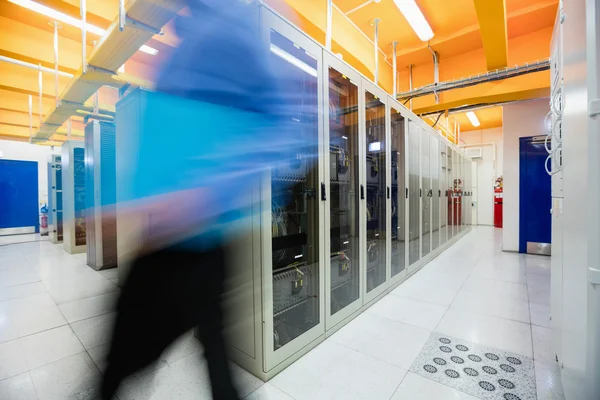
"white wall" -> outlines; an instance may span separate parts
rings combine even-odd
[[[468,149],[473,149],[472,145],[481,145],[482,152],[483,158],[472,160],[477,166],[476,170],[477,174],[474,181],[473,200],[476,204],[476,221],[477,225],[493,225],[493,215],[494,185],[496,178],[502,175],[503,161],[503,127],[489,129],[475,130],[461,133],[461,146],[468,146]]]
[[[544,120],[549,110],[549,99],[541,99],[520,103],[510,104],[503,107],[503,132],[504,136],[503,145],[504,204],[503,217],[503,251],[518,251],[519,243],[519,138],[524,137],[536,136],[545,134]]]
[[[24,142],[0,140],[0,154],[3,159],[7,159],[27,161],[34,161],[38,162],[38,203],[47,203],[48,193],[48,185],[47,164],[49,157],[53,152],[56,154],[60,154],[60,148],[55,148],[55,150],[48,146],[34,145]]]

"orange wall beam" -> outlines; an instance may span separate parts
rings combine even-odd
[[[488,70],[493,70],[506,67],[508,62],[507,18],[505,0],[473,0],[478,18],[480,30],[486,58],[486,65]]]

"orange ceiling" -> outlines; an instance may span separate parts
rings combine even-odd
[[[374,65],[372,45],[367,38],[373,39],[371,20],[381,18],[379,45],[383,53],[380,62],[380,86],[390,93],[392,89],[392,41],[398,42],[398,61],[401,89],[408,90],[408,76],[406,65],[415,64],[413,80],[417,87],[432,83],[433,79],[432,59],[426,43],[420,41],[392,0],[369,4],[346,17],[342,14],[362,4],[365,0],[333,0],[340,12],[334,11],[333,50],[342,53],[346,61],[371,79]],[[485,55],[478,19],[473,0],[416,0],[435,33],[430,45],[440,54],[440,77],[444,80],[485,72]],[[509,64],[529,62],[549,56],[549,42],[559,0],[505,0]],[[53,68],[52,30],[49,19],[4,0],[0,0],[0,55]],[[34,112],[37,112],[37,71],[0,62],[0,110],[11,110],[17,113],[0,112],[0,135],[24,136],[22,125],[28,109],[28,94],[34,94]],[[324,42],[326,0],[265,0],[320,42]],[[149,80],[154,79],[158,67],[178,43],[172,22],[163,28],[164,36],[154,36],[147,44],[159,50],[159,54],[155,57],[138,51],[125,65],[127,73]],[[483,86],[441,95],[441,105],[481,101],[482,96],[504,96],[513,92],[541,93],[546,77],[542,72],[537,78],[520,80],[519,85],[496,83],[489,87]],[[81,37],[78,29],[63,24],[59,32],[59,70],[74,73],[81,65]],[[118,0],[87,0],[88,22],[105,29],[117,15]],[[38,2],[79,19],[79,0],[37,0]],[[44,72],[44,89],[43,112],[49,111],[53,105],[54,78]],[[425,110],[437,107],[432,95],[414,102],[415,107]],[[501,123],[501,116],[487,109],[480,111],[489,125]],[[103,91],[102,100],[114,104],[115,92]],[[89,53],[98,37],[89,33],[87,43]],[[69,79],[61,77],[58,88],[63,89]],[[462,124],[464,132],[468,124]]]

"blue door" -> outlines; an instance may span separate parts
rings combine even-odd
[[[520,191],[519,196],[520,200],[519,215],[520,220],[519,239],[519,253],[526,253],[550,255],[551,231],[551,178],[545,170],[545,163],[548,156],[544,143],[545,136],[520,138]]]
[[[0,160],[0,235],[14,233],[33,233],[39,231],[38,196],[38,163],[30,161],[6,160]],[[14,228],[20,228],[18,231]]]

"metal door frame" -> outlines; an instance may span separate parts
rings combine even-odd
[[[432,211],[430,220],[431,232],[431,252],[436,251],[441,245],[441,235],[440,237],[441,225],[440,223],[441,219],[441,192],[439,188],[441,175],[440,171],[441,167],[440,166],[441,160],[440,156],[441,142],[439,139],[439,135],[430,134],[430,159],[431,181],[431,188],[433,192],[433,195],[431,199],[433,204],[433,198],[437,196],[438,198],[437,211],[438,223],[437,221],[438,231],[438,236],[437,247],[433,248],[434,227],[433,223],[434,219],[433,212],[433,207],[431,207]],[[436,161],[436,174],[438,178],[438,182],[437,189],[434,185],[433,173],[434,169],[432,165],[434,158]],[[432,144],[437,142],[437,149],[435,153],[432,152]]]
[[[408,258],[409,262],[407,265],[407,274],[411,274],[420,268],[422,263],[421,251],[422,241],[421,223],[422,219],[421,211],[422,207],[422,197],[418,196],[419,201],[418,210],[419,210],[417,219],[419,232],[418,237],[418,252],[419,258],[411,266],[410,261],[410,254]],[[412,129],[417,129],[417,149],[416,153],[418,158],[417,164],[418,166],[417,170],[419,186],[420,190],[421,180],[421,131],[421,127],[418,120],[408,118],[409,122],[407,125],[407,138],[411,133]],[[412,241],[410,238],[410,220],[407,221],[409,233],[408,242],[408,252],[410,253],[410,242]],[[409,194],[407,203],[409,208],[409,219],[410,217],[410,182],[408,182]],[[407,154],[410,158],[410,147],[407,147]],[[409,177],[410,180],[410,171],[408,171]],[[411,143],[409,139],[407,143]],[[410,166],[410,162],[408,162],[409,168]]]
[[[365,199],[361,199],[361,204],[363,208],[361,211],[361,220],[364,220],[362,235],[362,249],[366,249],[367,240],[366,207],[366,194],[367,190],[366,183],[366,149],[365,145],[366,133],[366,112],[365,108],[366,104],[365,97],[367,91],[379,98],[382,102],[386,111],[385,113],[386,167],[386,191],[390,181],[390,172],[388,167],[390,154],[389,149],[389,136],[387,108],[387,99],[388,95],[380,88],[374,85],[371,81],[362,76],[362,90],[360,95],[363,99],[363,103],[360,109],[363,123],[361,126],[362,131],[361,134],[362,152],[361,157],[363,164],[361,167],[362,177],[362,181],[361,185],[364,185],[365,195]],[[389,252],[389,237],[391,233],[391,227],[387,220],[387,211],[389,207],[390,200],[385,196],[386,202],[386,216],[385,220],[386,226],[386,246],[385,253],[386,261],[385,265],[386,269],[386,280],[380,285],[367,293],[367,266],[368,264],[366,251],[362,252],[361,259],[363,262],[362,277],[364,304],[368,303],[383,293],[389,287],[390,265],[387,261]]]
[[[419,164],[420,176],[419,183],[420,181],[420,217],[421,229],[420,236],[421,234],[420,247],[420,259],[424,259],[428,255],[431,253],[431,208],[430,206],[429,225],[429,250],[426,255],[423,252],[423,239],[424,235],[423,222],[424,200],[427,195],[424,189],[424,183],[426,179],[424,179],[423,158],[424,153],[420,153],[423,151],[424,137],[426,137],[428,141],[428,153],[427,158],[430,158],[431,151],[429,146],[430,138],[430,133],[421,128],[419,139],[419,154],[420,160]],[[429,186],[431,189],[431,174],[430,172],[429,181]],[[431,164],[429,159],[429,171],[431,172]]]
[[[359,226],[359,298],[335,314],[331,316],[331,258],[331,226],[330,221],[331,217],[330,206],[331,193],[330,182],[330,159],[329,144],[330,134],[328,113],[323,115],[323,165],[327,166],[324,170],[324,180],[327,196],[325,203],[324,231],[325,260],[324,264],[325,272],[325,328],[327,332],[360,309],[363,304],[363,259],[362,255],[364,251],[362,243],[365,221],[360,217],[358,222]],[[357,86],[358,92],[358,144],[359,156],[358,165],[359,175],[356,187],[358,191],[362,182],[362,175],[364,158],[362,154],[363,143],[362,127],[365,123],[364,116],[360,111],[364,106],[364,101],[362,81],[362,76],[330,52],[324,49],[323,54],[322,70],[323,80],[328,85],[323,85],[323,105],[329,105],[329,66],[347,76]],[[364,216],[363,203],[360,198],[357,205],[359,209],[359,216]],[[327,110],[328,106],[322,109]]]
[[[270,173],[266,173],[262,185],[262,215],[261,219],[263,266],[262,264],[263,289],[262,293],[263,309],[262,315],[264,328],[262,337],[263,353],[263,370],[265,374],[287,360],[295,353],[325,334],[325,280],[324,265],[325,245],[321,242],[319,248],[319,323],[275,352],[273,348],[273,294],[272,271],[271,214],[271,186]],[[322,76],[323,54],[322,47],[308,37],[303,33],[265,7],[260,7],[260,22],[264,43],[271,43],[270,36],[270,31],[275,30],[309,52],[317,59],[317,103],[321,111],[323,104],[323,81]],[[323,114],[319,110],[318,117],[318,153],[323,155]],[[319,199],[319,235],[324,236],[325,202]],[[318,163],[318,183],[324,182],[324,166],[321,158]]]
[[[401,107],[401,103],[389,95],[386,110],[388,114],[388,123],[390,131],[388,139],[390,144],[389,149],[389,161],[390,163],[388,171],[390,187],[391,187],[391,109],[393,108],[403,116],[405,121],[404,130],[404,166],[403,170],[404,176],[404,188],[398,187],[398,192],[403,196],[405,201],[404,212],[404,262],[404,270],[394,276],[391,276],[391,219],[389,219],[390,228],[389,241],[388,245],[390,256],[389,261],[390,283],[392,286],[406,278],[408,272],[409,260],[409,231],[408,227],[409,209],[409,197],[405,196],[406,191],[408,188],[408,181],[409,177],[408,170],[408,124],[409,118],[403,111],[403,107]],[[389,202],[389,215],[391,215],[391,199]]]

